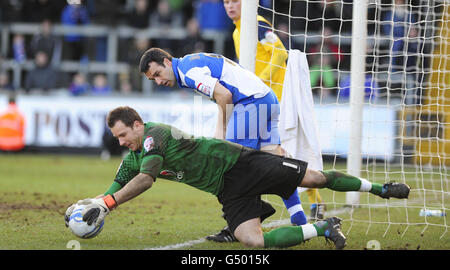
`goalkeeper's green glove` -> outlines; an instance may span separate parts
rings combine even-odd
[[[94,224],[95,226],[99,226],[112,209],[117,208],[117,204],[114,197],[112,195],[108,195],[102,198],[85,199],[78,202],[78,204],[83,204],[87,206],[82,210],[81,214],[83,217],[83,221],[86,221],[88,225]]]

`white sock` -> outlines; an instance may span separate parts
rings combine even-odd
[[[361,182],[361,185],[359,191],[362,192],[369,192],[372,188],[372,183],[368,181],[369,180],[363,178],[359,178]]]
[[[298,212],[300,211],[304,211],[302,205],[300,204],[296,204],[298,205],[295,205],[291,207],[288,209],[287,209],[290,215],[291,216],[292,216]]]
[[[303,233],[303,240],[307,240],[318,236],[317,231],[313,224],[304,224],[306,225],[301,225]]]

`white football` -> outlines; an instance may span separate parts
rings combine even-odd
[[[69,227],[73,234],[80,238],[87,239],[92,238],[99,234],[102,230],[103,229],[104,221],[98,226],[93,225],[95,224],[88,225],[87,222],[83,221],[81,212],[85,207],[87,205],[77,205],[70,216],[69,223]]]

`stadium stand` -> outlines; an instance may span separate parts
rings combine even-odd
[[[163,40],[169,40],[175,55],[180,44],[189,39],[189,33],[186,27],[188,19],[195,18],[194,2],[188,4],[177,1],[160,1],[169,4],[163,9],[153,9],[158,1],[139,0],[135,1],[131,0],[106,2],[117,8],[110,16],[115,17],[112,21],[105,19],[104,1],[82,1],[83,10],[87,13],[84,19],[85,23],[69,22],[64,18],[65,7],[70,6],[64,1],[2,1],[0,8],[0,39],[2,60],[0,64],[0,71],[9,75],[9,79],[14,88],[19,91],[24,88],[25,75],[34,69],[33,57],[35,40],[44,34],[42,25],[44,20],[52,23],[50,33],[55,42],[62,42],[55,54],[57,60],[53,67],[65,76],[58,88],[67,89],[74,74],[79,73],[85,73],[91,80],[97,73],[105,73],[111,89],[120,89],[120,77],[131,72],[132,66],[137,64],[126,60],[127,48],[137,39],[148,39],[155,45],[161,44]],[[226,29],[213,29],[207,28],[200,31],[200,37],[205,41],[207,50],[225,54],[225,41],[230,36]],[[142,2],[147,5],[146,9],[164,12],[169,8],[177,8],[175,15],[183,12],[182,20],[175,24],[167,25],[160,22],[164,20],[163,15],[144,11],[139,22],[134,5]],[[79,51],[70,57],[65,53],[74,38],[83,37],[86,42],[82,45],[73,46],[82,46],[83,50]],[[13,41],[15,36],[23,37],[25,46],[21,59],[14,59],[14,45]],[[59,14],[62,16],[30,16],[32,12],[28,2],[40,6],[42,14]],[[141,90],[134,86],[134,91],[148,94],[153,91],[153,85],[143,81]],[[147,25],[142,26],[142,17],[147,17]],[[72,39],[67,39],[67,35],[72,35]],[[67,5],[62,5],[56,2],[62,2]],[[135,62],[140,58],[136,57]],[[48,4],[39,4],[41,2]]]

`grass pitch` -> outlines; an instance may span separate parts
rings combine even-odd
[[[76,238],[64,225],[63,216],[67,207],[78,200],[95,196],[105,191],[111,183],[120,162],[118,157],[105,162],[96,156],[9,154],[0,154],[0,250],[64,250],[70,248],[70,240],[77,240],[82,250],[95,249],[133,250],[140,249],[168,248],[212,250],[234,250],[245,249],[240,243],[232,243],[220,244],[202,240],[205,236],[219,231],[226,224],[221,217],[221,206],[213,195],[200,191],[186,185],[158,179],[151,189],[129,202],[120,206],[106,218],[104,229],[96,238],[85,240]],[[361,194],[361,207],[354,210],[342,208],[345,203],[345,194],[322,189],[320,193],[327,205],[329,213],[334,213],[343,219],[343,231],[348,240],[347,249],[359,250],[376,248],[397,250],[402,249],[414,250],[419,249],[450,249],[450,235],[447,231],[450,217],[420,217],[418,213],[426,200],[426,206],[444,206],[448,208],[449,203],[447,181],[441,181],[446,177],[435,173],[418,176],[416,172],[404,172],[392,170],[386,173],[383,168],[365,176],[371,181],[383,183],[387,175],[392,180],[403,177],[412,188],[409,200],[384,200],[369,194]],[[280,199],[274,196],[266,197],[277,209],[277,213],[267,221],[264,230],[270,230],[270,225],[286,219],[288,215]],[[323,238],[316,238],[290,249],[296,250],[315,249],[334,249],[333,245],[327,245]],[[305,211],[309,215],[309,204],[306,194],[302,193],[301,197]],[[444,192],[429,194],[427,189],[444,190]],[[332,164],[326,164],[329,169]]]

